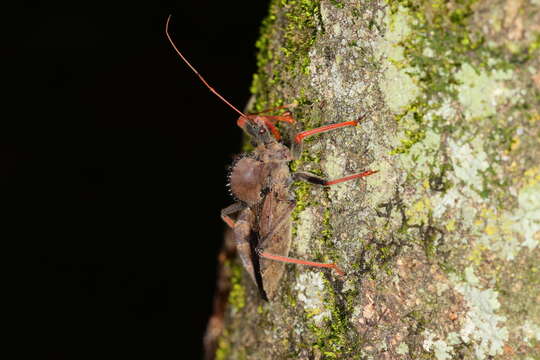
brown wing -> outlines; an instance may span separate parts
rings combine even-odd
[[[259,216],[259,232],[260,240],[265,238],[278,224],[279,219],[290,215],[291,209],[291,202],[278,199],[279,193],[272,191],[265,196]],[[277,292],[280,281],[284,273],[285,268],[285,264],[281,262],[260,258],[260,266],[263,285],[268,298],[271,300]],[[258,246],[262,247],[261,250],[275,255],[288,256],[291,242],[291,221],[289,217],[272,237],[267,239],[263,244],[259,243]]]

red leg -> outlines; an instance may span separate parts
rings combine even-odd
[[[325,126],[314,129],[301,132],[296,135],[295,139],[296,143],[300,143],[304,138],[312,135],[329,131],[338,128],[348,126],[355,126],[371,112],[369,112],[352,121],[348,121],[344,122]]]
[[[221,217],[224,222],[231,228],[235,228],[235,222],[229,215],[242,210],[246,207],[244,205],[240,203],[235,203],[221,210]]]
[[[222,216],[222,220],[232,229],[234,228],[235,224],[234,220],[233,220],[228,216]]]
[[[328,180],[309,173],[303,172],[294,172],[293,176],[295,180],[301,180],[306,181],[313,184],[325,186],[329,186],[337,184],[343,182],[351,180],[368,176],[374,174],[378,172],[378,170],[370,170],[357,174],[351,175],[341,178],[333,180]]]
[[[281,135],[279,131],[274,124],[270,121],[266,119],[264,120],[265,124],[272,133],[275,138],[275,139],[279,141],[281,139]]]
[[[273,122],[276,121],[281,121],[290,123],[294,123],[294,120],[292,116],[287,111],[286,115],[276,116],[262,116],[263,119],[266,125],[278,141],[281,139],[281,135],[279,131],[275,126]]]
[[[326,186],[330,186],[336,184],[354,179],[368,176],[374,174],[378,172],[378,170],[369,170],[364,172],[357,174],[352,175],[337,179],[329,181],[326,181],[324,185]]]
[[[273,254],[264,251],[262,248],[264,248],[267,241],[273,237],[281,229],[288,219],[290,219],[290,215],[295,207],[295,202],[291,201],[287,209],[277,220],[274,224],[272,230],[261,239],[259,240],[258,247],[256,250],[259,256],[268,259],[281,262],[297,264],[325,268],[329,268],[334,269],[341,277],[345,274],[337,265],[332,263],[330,264],[316,262],[296,259],[285,256]]]
[[[288,257],[277,255],[272,254],[259,250],[258,253],[261,257],[272,260],[281,262],[297,264],[323,268],[330,268],[336,271],[339,276],[344,276],[345,272],[341,269],[334,263],[324,263],[302,260]]]
[[[353,120],[355,121],[348,121],[344,122],[325,126],[309,130],[298,133],[295,138],[296,143],[299,143],[306,137],[320,133],[326,132],[337,128],[348,126],[355,126],[358,124],[358,120]]]

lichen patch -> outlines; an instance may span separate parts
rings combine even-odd
[[[401,158],[404,168],[410,169],[412,175],[416,178],[422,178],[430,174],[434,162],[436,161],[437,153],[441,144],[441,138],[440,134],[430,129],[426,131],[424,140],[417,143],[412,146],[407,154],[404,154]]]
[[[324,320],[331,318],[331,313],[325,306],[324,301],[325,297],[323,276],[320,272],[308,271],[299,275],[294,288],[297,292],[297,299],[302,305],[307,316],[313,319],[313,320],[318,326],[322,325]]]
[[[533,249],[537,247],[540,242],[540,183],[537,184],[526,186],[519,191],[518,200],[519,207],[511,217],[515,222],[512,229],[522,234],[524,238],[524,242],[520,245]]]
[[[534,340],[535,341],[540,342],[540,325],[535,324],[535,323],[530,320],[526,320],[522,327],[523,340],[531,346]]]
[[[501,102],[516,93],[505,86],[503,81],[511,79],[513,74],[509,71],[496,70],[489,74],[483,70],[477,71],[469,64],[465,63],[457,73],[456,78],[461,84],[458,88],[458,98],[464,110],[464,113],[467,119],[481,118],[493,115],[497,112],[497,107]]]
[[[423,334],[424,338],[423,346],[424,350],[429,352],[433,351],[436,359],[439,360],[445,360],[452,359],[453,355],[453,348],[443,340],[440,339],[434,340],[436,338],[436,334],[435,334],[429,330],[425,330]]]
[[[463,323],[459,332],[461,340],[465,343],[472,344],[477,359],[481,360],[493,356],[502,354],[504,345],[508,338],[508,329],[505,327],[506,317],[496,313],[500,307],[498,299],[498,293],[492,289],[482,289],[477,286],[477,281],[468,282],[464,281],[456,281],[455,288],[464,298],[469,309],[466,314]],[[471,279],[470,273],[467,279]]]
[[[409,24],[412,19],[405,8],[400,6],[395,14],[385,16],[385,22],[387,27],[387,31],[384,38],[380,39],[375,45],[375,53],[386,65],[383,78],[380,84],[387,105],[393,113],[398,113],[404,110],[404,108],[420,94],[420,89],[412,78],[408,74],[412,69],[403,64],[405,58],[403,54],[404,50],[400,44],[401,41],[407,38],[411,31]]]
[[[467,186],[464,189],[468,196],[476,200],[479,200],[478,192],[482,190],[483,182],[481,172],[486,170],[489,166],[488,159],[486,154],[483,149],[483,144],[480,137],[475,137],[471,142],[465,143],[450,139],[448,142],[449,152],[451,156],[452,163],[454,170],[453,174]]]
[[[298,216],[297,229],[296,233],[297,235],[294,242],[294,246],[298,255],[302,256],[308,254],[309,245],[313,235],[316,218],[315,212],[313,208],[308,208],[301,212]]]
[[[324,161],[322,161],[322,166],[329,179],[336,179],[341,177],[346,176],[346,169],[347,157],[343,153],[338,151],[333,145],[329,145],[326,149],[327,153]],[[336,184],[329,188],[329,191],[331,198],[337,201],[343,201],[347,196],[347,189],[353,184],[350,182],[346,182],[344,183]]]

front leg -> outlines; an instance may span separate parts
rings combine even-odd
[[[317,134],[327,132],[336,129],[348,126],[355,126],[368,115],[366,114],[363,115],[356,120],[342,122],[340,123],[332,124],[309,130],[304,131],[297,133],[292,142],[291,147],[291,151],[294,159],[298,159],[302,152],[302,143],[304,138]]]

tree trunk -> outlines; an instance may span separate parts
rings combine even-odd
[[[290,255],[297,258],[338,263],[347,273],[343,279],[331,271],[287,264],[278,295],[272,302],[262,301],[254,284],[235,259],[222,255],[223,273],[222,298],[227,302],[222,323],[217,313],[208,338],[219,336],[214,354],[219,359],[540,359],[540,94],[540,1],[445,1],[273,0],[258,42],[258,73],[254,76],[252,112],[294,101],[299,104],[292,112],[303,130],[369,115],[356,127],[318,135],[305,144],[302,158],[292,164],[293,168],[335,178],[369,169],[380,170],[370,177],[325,188],[303,184],[294,187],[298,205],[293,215],[293,241]]]

